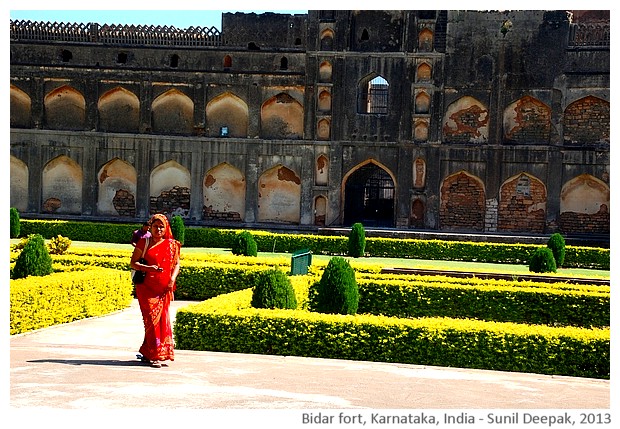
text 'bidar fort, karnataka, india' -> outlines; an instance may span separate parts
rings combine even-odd
[[[96,23],[10,21],[10,202],[23,217],[138,222],[157,212],[182,216],[188,225],[311,230],[363,223],[366,227],[418,231],[544,235],[559,232],[568,236],[610,236],[610,11],[454,11],[450,10],[368,11],[335,10],[293,15],[273,13],[222,13],[222,30],[212,27],[137,26]]]

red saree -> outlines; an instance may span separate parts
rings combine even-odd
[[[149,265],[157,265],[164,270],[160,272],[147,272],[144,282],[136,286],[136,293],[141,311],[145,329],[145,335],[143,343],[139,351],[147,360],[154,361],[174,360],[174,349],[173,334],[169,310],[170,303],[174,298],[173,291],[166,292],[171,274],[179,259],[179,244],[175,239],[165,238],[147,249],[143,256]],[[143,248],[146,240],[140,239],[139,247]]]

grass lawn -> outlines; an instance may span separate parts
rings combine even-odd
[[[381,266],[385,268],[411,268],[454,271],[489,273],[499,273],[521,275],[532,275],[527,265],[501,264],[454,261],[427,260],[400,258],[384,258],[367,257],[363,258],[347,258]],[[610,279],[610,272],[606,270],[601,270],[566,268],[559,268],[556,274],[548,273],[544,275],[554,275],[560,277],[569,277],[603,279]],[[70,248],[101,248],[101,250],[126,250],[131,253],[132,247],[128,244],[102,243],[73,241]],[[231,255],[230,249],[214,248],[182,248],[182,254],[200,255],[202,253]],[[259,257],[291,255],[284,253],[259,252]],[[327,261],[332,257],[321,255],[313,255],[313,261]],[[20,240],[11,240],[11,245],[16,243]]]

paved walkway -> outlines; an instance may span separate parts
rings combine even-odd
[[[130,308],[104,317],[88,319],[10,337],[10,409],[25,418],[32,417],[34,411],[69,410],[149,410],[155,407],[170,410],[235,410],[233,417],[246,416],[252,423],[254,414],[247,416],[243,410],[295,410],[288,425],[316,423],[331,416],[333,425],[339,416],[338,410],[346,410],[353,417],[355,410],[423,410],[427,409],[462,410],[608,409],[610,405],[610,381],[557,376],[420,366],[403,364],[175,350],[176,360],[164,368],[153,368],[140,363],[135,356],[143,335],[141,317],[135,299]],[[188,302],[175,301],[172,305],[172,315]]]

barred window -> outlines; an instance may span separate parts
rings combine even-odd
[[[366,86],[363,83],[360,87],[360,106],[359,113],[380,114],[388,114],[388,94],[389,84],[382,76],[378,76],[367,82]]]

